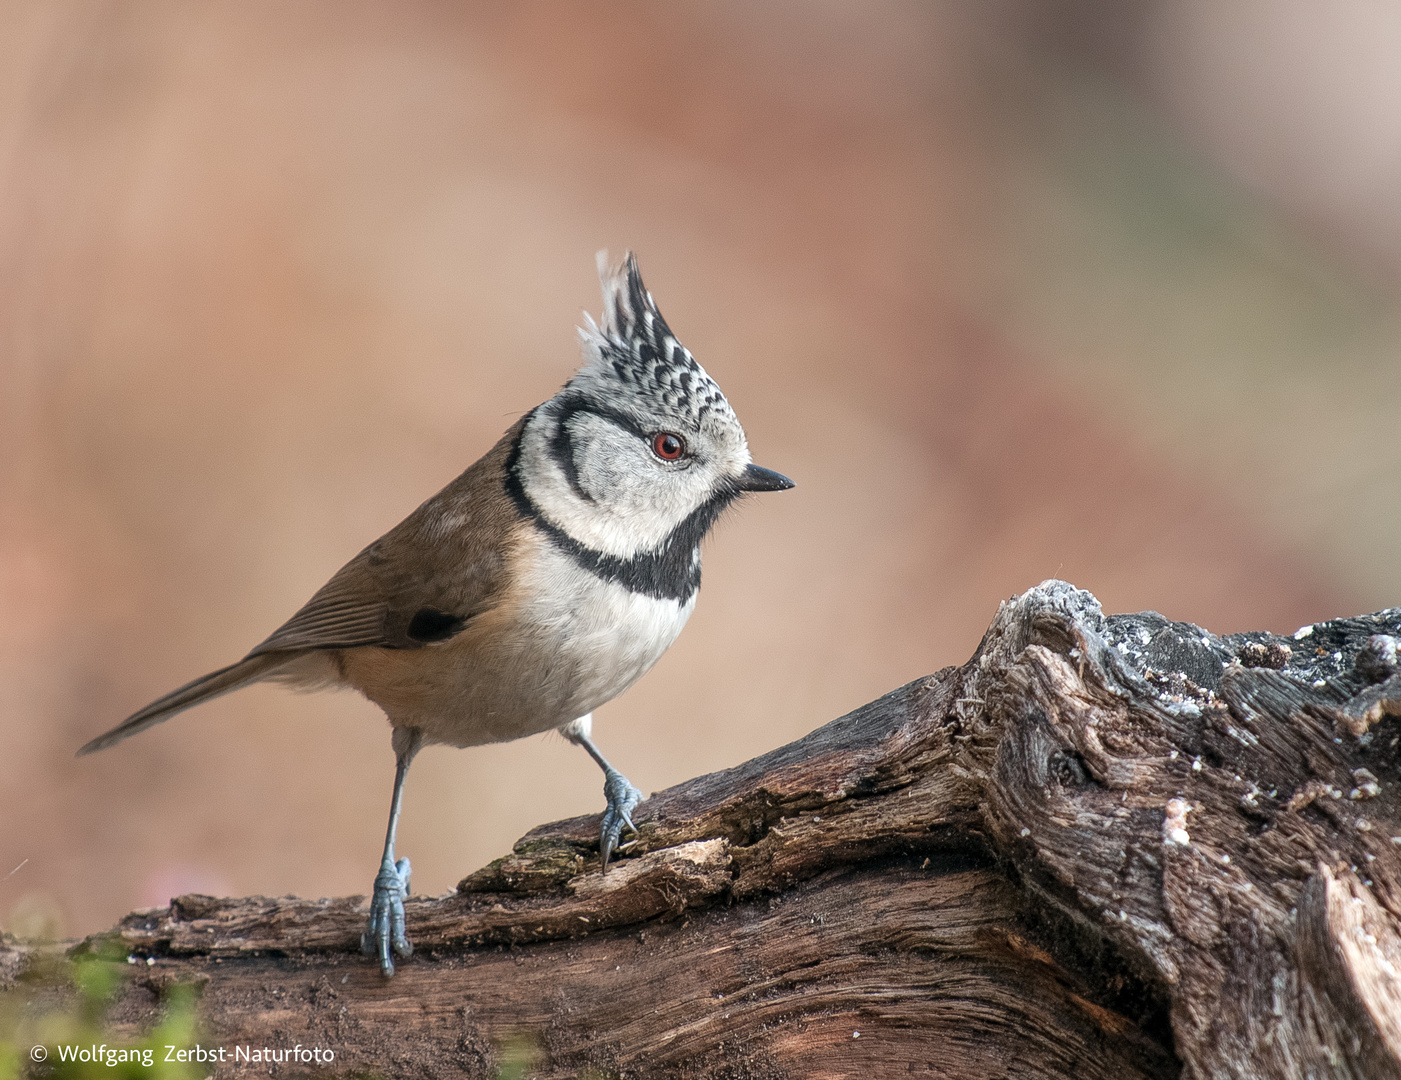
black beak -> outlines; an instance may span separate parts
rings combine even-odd
[[[779,491],[790,489],[795,486],[793,481],[779,473],[750,463],[734,484],[738,490],[746,492],[756,492]]]

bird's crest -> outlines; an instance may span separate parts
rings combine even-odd
[[[607,250],[598,252],[597,259],[604,303],[601,325],[585,313],[585,324],[579,331],[586,361],[573,383],[586,384],[599,380],[617,383],[653,398],[667,409],[699,416],[718,407],[730,411],[722,391],[671,331],[642,280],[634,254],[629,251],[620,264],[609,264]]]

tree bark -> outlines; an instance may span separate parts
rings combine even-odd
[[[334,1062],[278,1064],[275,1075],[492,1076],[509,1057],[533,1076],[820,1077],[925,1074],[946,1078],[1331,1077],[1401,1080],[1401,680],[1395,660],[1401,609],[1316,625],[1288,639],[1257,632],[1221,638],[1152,613],[1104,617],[1092,595],[1053,580],[1003,604],[972,660],[901,688],[775,752],[655,795],[636,811],[642,837],[606,875],[599,873],[596,815],[539,827],[447,897],[411,899],[407,927],[417,950],[390,981],[357,953],[365,899],[177,898],[169,908],[138,912],[78,951],[118,945],[137,962],[108,1019],[115,1036],[134,1037],[153,1023],[170,986],[199,986],[205,1046],[332,1049]],[[268,1075],[267,1063],[225,1060],[218,1075]],[[11,971],[33,959],[12,949]]]

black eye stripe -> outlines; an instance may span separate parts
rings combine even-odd
[[[624,412],[600,405],[580,397],[569,397],[562,402],[556,414],[559,428],[563,430],[578,413],[590,413],[642,439],[649,439],[651,432],[634,417]]]
[[[567,421],[572,414],[561,418],[547,445],[548,452],[562,472],[574,493],[585,501],[592,502],[592,498],[582,487],[579,480],[572,435]]]

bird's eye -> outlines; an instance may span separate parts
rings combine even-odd
[[[674,461],[681,457],[685,450],[685,443],[679,436],[666,432],[662,432],[655,435],[652,442],[652,447],[657,456],[665,460]]]

